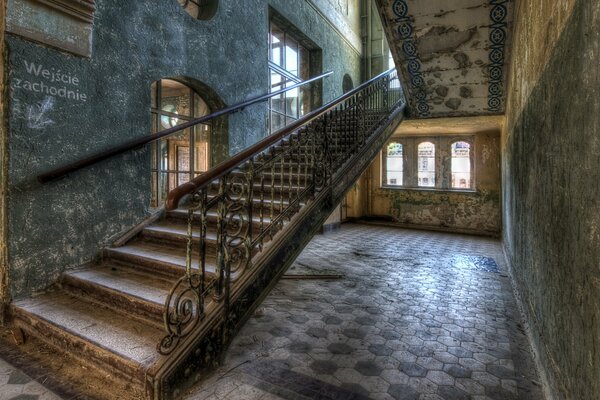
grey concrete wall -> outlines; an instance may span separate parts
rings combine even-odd
[[[543,370],[549,378],[553,397],[569,399],[600,399],[600,239],[600,100],[598,96],[600,85],[600,4],[596,1],[578,0],[554,5],[546,4],[546,19],[539,6],[544,0],[521,5],[516,39],[521,47],[532,50],[513,60],[513,68],[519,72],[513,89],[529,95],[516,100],[507,119],[503,157],[504,237],[506,250],[531,328],[534,346],[538,351]],[[550,53],[540,75],[531,60],[544,59],[535,53]],[[548,41],[554,30],[564,27],[555,44]],[[567,18],[555,17],[563,9]],[[575,3],[571,16],[569,5],[565,3]],[[551,22],[565,20],[564,25]],[[533,86],[522,86],[529,81]]]
[[[10,93],[8,226],[11,293],[15,298],[49,286],[64,269],[92,260],[104,245],[148,216],[150,195],[150,155],[148,149],[142,149],[83,170],[60,181],[41,186],[35,179],[37,174],[133,138],[145,135],[150,131],[150,84],[164,77],[187,77],[210,88],[228,106],[268,90],[267,43],[269,6],[273,7],[323,49],[323,69],[336,72],[323,85],[324,102],[342,94],[342,77],[348,72],[357,83],[360,78],[360,56],[308,2],[279,0],[221,1],[216,17],[206,22],[192,19],[174,0],[155,2],[127,2],[104,0],[97,3],[92,58],[83,58],[71,55],[9,35],[6,40],[9,52]],[[221,150],[232,155],[266,135],[266,104],[251,107],[229,118],[229,136],[221,141],[230,147]],[[69,89],[80,94],[75,99],[47,95],[25,85],[26,81]],[[56,84],[35,73],[39,66],[52,72],[61,71],[72,78],[64,78],[70,83]]]

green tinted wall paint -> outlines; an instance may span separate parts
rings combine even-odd
[[[335,73],[323,83],[323,101],[329,101],[342,93],[342,77],[348,72],[356,82],[360,82],[360,57],[308,3],[279,0],[221,0],[217,15],[209,21],[194,20],[175,1],[145,2],[125,2],[107,0],[98,2],[95,17],[93,49],[91,58],[78,57],[10,35],[7,39],[11,88],[10,98],[8,231],[10,235],[9,252],[12,296],[18,297],[51,285],[63,270],[93,260],[111,240],[149,215],[150,183],[150,152],[146,149],[137,150],[85,169],[59,181],[42,186],[35,181],[36,174],[150,132],[150,84],[164,77],[186,77],[197,88],[208,87],[212,89],[215,102],[230,105],[268,91],[267,44],[269,6],[274,9],[311,38],[322,50],[323,70]],[[216,139],[221,160],[225,154],[234,154],[266,135],[266,104],[258,104],[228,118],[229,136]],[[60,83],[36,72],[39,65],[51,73],[61,71]]]

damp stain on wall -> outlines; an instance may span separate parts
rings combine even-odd
[[[498,191],[483,191],[466,193],[444,191],[436,192],[424,190],[400,190],[380,189],[380,195],[386,197],[390,203],[389,215],[393,217],[394,221],[403,224],[446,228],[464,231],[469,231],[493,235],[499,235],[501,227],[500,222],[500,195]]]

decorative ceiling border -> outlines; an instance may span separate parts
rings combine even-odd
[[[419,116],[426,117],[430,115],[430,108],[427,99],[427,92],[425,88],[425,82],[421,73],[421,64],[416,43],[416,39],[411,19],[408,15],[408,5],[406,0],[395,0],[392,7],[392,10],[396,18],[392,21],[398,25],[393,29],[395,29],[402,44],[401,46],[408,75],[410,90],[416,101],[416,106]]]
[[[491,5],[490,16],[491,22],[489,35],[490,47],[489,59],[490,63],[489,67],[488,104],[489,110],[493,112],[502,112],[504,109],[504,92],[503,87],[504,75],[505,47],[507,36],[507,27],[508,9],[506,6],[507,0],[490,0],[489,4]]]

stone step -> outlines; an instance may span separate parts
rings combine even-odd
[[[164,244],[136,240],[124,246],[113,248],[105,248],[104,253],[105,259],[110,262],[114,261],[128,265],[138,270],[148,272],[162,278],[179,278],[185,274],[186,258],[186,253],[182,249]],[[206,268],[205,270],[207,279],[214,276],[216,262],[214,257],[207,253],[206,258]],[[194,251],[194,256],[192,259],[192,268],[197,271],[199,263],[197,254]]]
[[[185,225],[187,224],[188,210],[184,208],[179,208],[174,210],[167,212],[166,216],[168,221],[176,221],[180,224],[183,219]],[[265,224],[270,224],[271,219],[268,215],[264,215],[262,219],[260,217],[260,213],[254,213],[253,218],[253,224],[260,226],[261,221]],[[207,210],[207,225],[216,223],[218,219],[218,214],[216,210]],[[194,221],[200,221],[200,212],[196,211],[194,214]],[[234,216],[233,219],[235,220],[239,220],[239,216]]]
[[[67,272],[62,276],[61,283],[64,290],[80,297],[90,298],[124,315],[133,317],[142,321],[151,323],[160,329],[163,325],[163,308],[169,292],[175,283],[175,278],[166,279],[144,271],[138,270],[121,265],[104,263],[77,270]]]
[[[139,388],[143,388],[146,371],[161,357],[157,351],[157,345],[164,335],[163,331],[150,324],[145,324],[129,317],[124,316],[94,302],[88,301],[61,290],[55,290],[33,298],[13,302],[10,311],[13,323],[20,327],[25,333],[52,346],[59,352],[66,352],[77,357],[83,363],[100,369],[111,375],[130,382]]]

